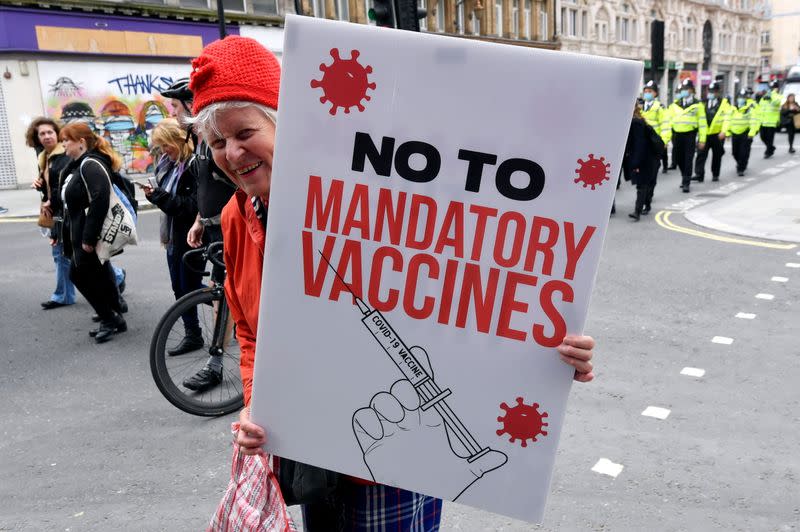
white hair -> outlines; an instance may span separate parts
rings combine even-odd
[[[264,114],[266,118],[276,125],[277,123],[277,111],[262,104],[249,101],[232,100],[212,103],[202,109],[196,116],[186,117],[186,122],[194,126],[197,133],[202,137],[207,139],[209,134],[213,134],[219,137],[222,136],[217,124],[217,117],[220,112],[232,109],[242,109],[250,107],[256,108]]]

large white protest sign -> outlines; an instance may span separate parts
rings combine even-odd
[[[252,404],[254,421],[267,428],[268,452],[356,476],[530,520],[542,518],[573,373],[554,350],[566,333],[582,333],[641,72],[639,63],[529,49],[291,16],[287,22]]]

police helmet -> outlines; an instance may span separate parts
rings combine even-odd
[[[778,80],[774,80],[769,85],[771,89],[778,89],[780,85],[780,83]]]
[[[160,92],[161,96],[165,98],[171,98],[187,103],[193,101],[193,93],[189,87],[189,78],[180,78],[172,83],[168,88]]]
[[[754,93],[753,89],[750,87],[746,87],[748,88],[744,89],[745,94],[747,97],[751,97]]]
[[[711,91],[716,91],[721,90],[722,86],[721,82],[714,80],[716,81],[713,81],[709,84],[708,89],[711,93]]]
[[[659,92],[658,85],[652,80],[650,80],[644,85],[644,89],[648,89],[652,90],[657,93]]]
[[[694,84],[692,80],[688,78],[686,78],[681,82],[680,87],[682,89],[690,89],[694,90]]]

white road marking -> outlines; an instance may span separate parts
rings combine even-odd
[[[731,338],[719,336],[714,336],[711,341],[718,344],[728,345],[732,344],[734,340]]]
[[[688,367],[684,367],[680,373],[684,375],[695,377],[703,377],[705,373],[704,369]]]
[[[746,178],[745,181],[747,182],[751,182],[756,180],[756,178],[752,177],[748,178]]]
[[[775,295],[763,293],[760,293],[755,295],[755,297],[759,299],[769,300],[773,300]]]
[[[693,208],[707,203],[711,199],[693,198],[688,198],[688,199],[672,204],[668,209],[677,211],[684,212]]]
[[[750,313],[738,312],[735,317],[737,318],[744,319],[755,319],[756,315],[757,314]]]
[[[640,414],[644,416],[652,417],[663,420],[667,418],[671,411],[667,409],[659,407],[649,406]]]
[[[624,467],[622,464],[618,464],[611,461],[605,458],[600,458],[597,463],[593,466],[591,470],[597,473],[604,474],[616,478],[622,471]]]
[[[788,282],[788,277],[774,276],[771,279],[772,281],[786,283],[784,282]]]
[[[800,263],[796,263],[788,262],[790,263],[786,263],[786,267],[791,268],[800,268]]]
[[[768,168],[760,172],[762,174],[767,174],[774,175],[782,172],[784,170],[780,168]]]

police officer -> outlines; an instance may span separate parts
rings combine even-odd
[[[194,141],[195,155],[192,163],[191,170],[197,182],[197,195],[198,215],[187,236],[187,241],[190,246],[195,248],[222,240],[220,221],[221,211],[235,191],[235,185],[216,167],[210,154],[210,150],[205,141],[200,141],[192,131],[190,126],[186,126],[186,118],[191,117],[193,94],[188,85],[190,79],[182,77],[161,93],[163,97],[171,99],[177,120],[187,128],[187,135],[191,135]],[[212,355],[200,371],[184,380],[183,385],[190,390],[201,392],[214,387],[222,381],[223,357]],[[169,350],[168,354],[174,356],[203,348],[202,338],[199,346],[186,339],[187,343],[182,342],[173,349]],[[216,283],[223,283],[225,273],[215,265],[212,270],[211,280]]]
[[[760,137],[766,148],[764,158],[770,158],[773,154],[775,150],[774,143],[774,135],[780,119],[780,109],[782,102],[782,98],[778,91],[779,83],[777,80],[770,83],[770,91],[766,92],[759,102],[759,107],[758,111],[761,119]]]
[[[715,81],[709,85],[705,106],[706,121],[708,125],[706,143],[705,147],[698,149],[695,165],[695,181],[704,182],[705,165],[709,150],[712,151],[712,161],[711,165],[712,181],[719,181],[721,159],[724,153],[724,140],[726,135],[730,110],[731,106],[727,98],[721,96],[721,82]]]
[[[704,104],[694,97],[694,85],[691,79],[684,79],[680,86],[679,98],[672,103],[669,108],[669,118],[672,129],[672,140],[678,165],[682,176],[681,188],[684,193],[689,193],[692,174],[693,161],[696,147],[702,150],[705,146],[707,129]]]
[[[641,115],[650,126],[660,135],[665,146],[670,142],[672,133],[666,109],[661,103],[658,98],[659,91],[658,86],[654,81],[650,80],[644,85],[643,92],[643,103],[641,109]],[[668,170],[667,149],[662,151],[661,160],[664,174]]]
[[[752,90],[748,89],[739,92],[734,103],[731,108],[726,130],[727,135],[731,137],[733,156],[736,162],[738,176],[743,176],[748,164],[752,142],[760,127],[760,118],[756,102],[750,97]]]

